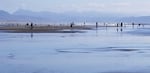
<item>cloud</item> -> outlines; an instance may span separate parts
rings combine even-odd
[[[14,1],[8,0],[0,0],[0,9],[1,9],[12,12],[13,11],[15,11],[17,9],[25,9],[35,11],[44,11],[61,12],[67,12],[69,11],[84,12],[90,11],[95,12],[93,11],[98,12],[102,12],[119,13],[129,14],[138,15],[150,15],[150,1],[148,0],[78,0],[80,1],[74,0],[62,0],[64,1],[56,0],[12,0]]]
[[[60,8],[59,7],[58,10],[61,9],[65,11],[75,11],[82,12],[89,11],[104,12],[110,12],[119,13],[128,14],[139,15],[143,15],[145,14],[150,15],[150,6],[149,2],[134,2],[136,3],[132,2],[125,2],[109,3],[94,3],[93,1],[93,3],[77,4],[73,4],[69,5],[69,4],[64,5],[60,5]]]

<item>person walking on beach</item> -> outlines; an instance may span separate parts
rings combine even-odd
[[[73,27],[74,23],[73,21],[70,25],[71,29]]]
[[[26,25],[27,26],[29,26],[28,22]]]
[[[28,27],[29,25],[29,23],[26,23],[25,27]]]
[[[134,28],[135,23],[132,23],[132,28]]]
[[[98,22],[96,22],[96,29],[98,26]]]
[[[140,28],[141,25],[142,24],[138,24]]]
[[[119,26],[117,22],[117,27],[119,27]]]
[[[136,24],[132,23],[132,27],[133,26]]]
[[[121,21],[121,27],[123,27],[123,23]]]
[[[85,26],[86,22],[85,21],[83,26]]]
[[[33,23],[31,23],[31,26],[30,24],[31,27],[31,31],[33,28]]]

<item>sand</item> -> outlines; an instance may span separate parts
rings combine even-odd
[[[38,25],[34,25],[31,29],[31,26],[27,25],[29,26],[25,25],[3,25],[5,26],[0,26],[0,30],[3,32],[18,33],[70,33],[81,32],[83,32],[79,30],[89,30],[94,29],[94,26],[82,26],[76,25],[72,27],[71,27],[68,25],[63,25],[65,26],[59,25],[42,25],[44,26]]]
[[[77,33],[75,32],[83,33],[82,29],[83,30],[90,30],[102,27],[117,27],[117,26],[116,24],[110,25],[106,24],[108,25],[73,25],[71,26],[70,24],[66,24],[62,25],[63,24],[58,25],[54,25],[46,24],[48,25],[42,24],[37,25],[39,24],[33,24],[33,28],[31,25],[32,24],[25,25],[27,24],[20,24],[14,23],[16,24],[10,24],[0,25],[0,30],[1,32],[16,33]]]

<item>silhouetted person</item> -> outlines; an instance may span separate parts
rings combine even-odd
[[[28,27],[29,25],[29,23],[26,23],[25,27]]]
[[[83,25],[80,26],[85,26],[86,22],[84,22]]]
[[[27,23],[26,26],[29,26],[29,23]]]
[[[132,23],[132,27],[133,26],[136,24]]]
[[[119,27],[119,26],[117,22],[117,27]]]
[[[138,26],[141,26],[141,24],[138,24]]]
[[[71,29],[73,27],[74,23],[73,21],[70,25]]]
[[[132,28],[134,28],[135,23],[132,23]]]
[[[133,28],[135,24],[136,23],[132,23]]]
[[[123,23],[121,21],[121,27],[123,27]]]
[[[31,23],[31,31],[33,28],[33,23]]]
[[[98,26],[98,22],[96,22],[96,29]]]

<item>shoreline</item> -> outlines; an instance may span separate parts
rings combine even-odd
[[[92,26],[80,26],[76,25],[72,27],[68,26],[70,25],[61,26],[57,25],[58,26],[54,25],[56,26],[52,25],[44,25],[42,26],[38,25],[34,25],[31,29],[31,26],[21,25],[12,25],[14,26],[8,25],[4,25],[0,27],[0,31],[2,32],[13,33],[78,33],[76,32],[81,33],[82,33],[84,32],[80,30],[91,30],[95,28]]]
[[[112,24],[104,25],[98,25],[98,23],[95,25],[78,25],[72,24],[68,25],[70,24],[64,25],[66,24],[62,25],[63,24],[57,25],[52,25],[48,24],[46,25],[42,24],[44,25],[39,24],[41,25],[37,24],[32,24],[34,23],[28,24],[28,23],[26,24],[12,24],[0,25],[0,32],[15,33],[81,33],[85,32],[82,30],[92,30],[103,27],[114,27],[119,28],[126,27],[126,25],[122,26],[117,25],[119,24],[115,25],[117,24],[110,25]]]

